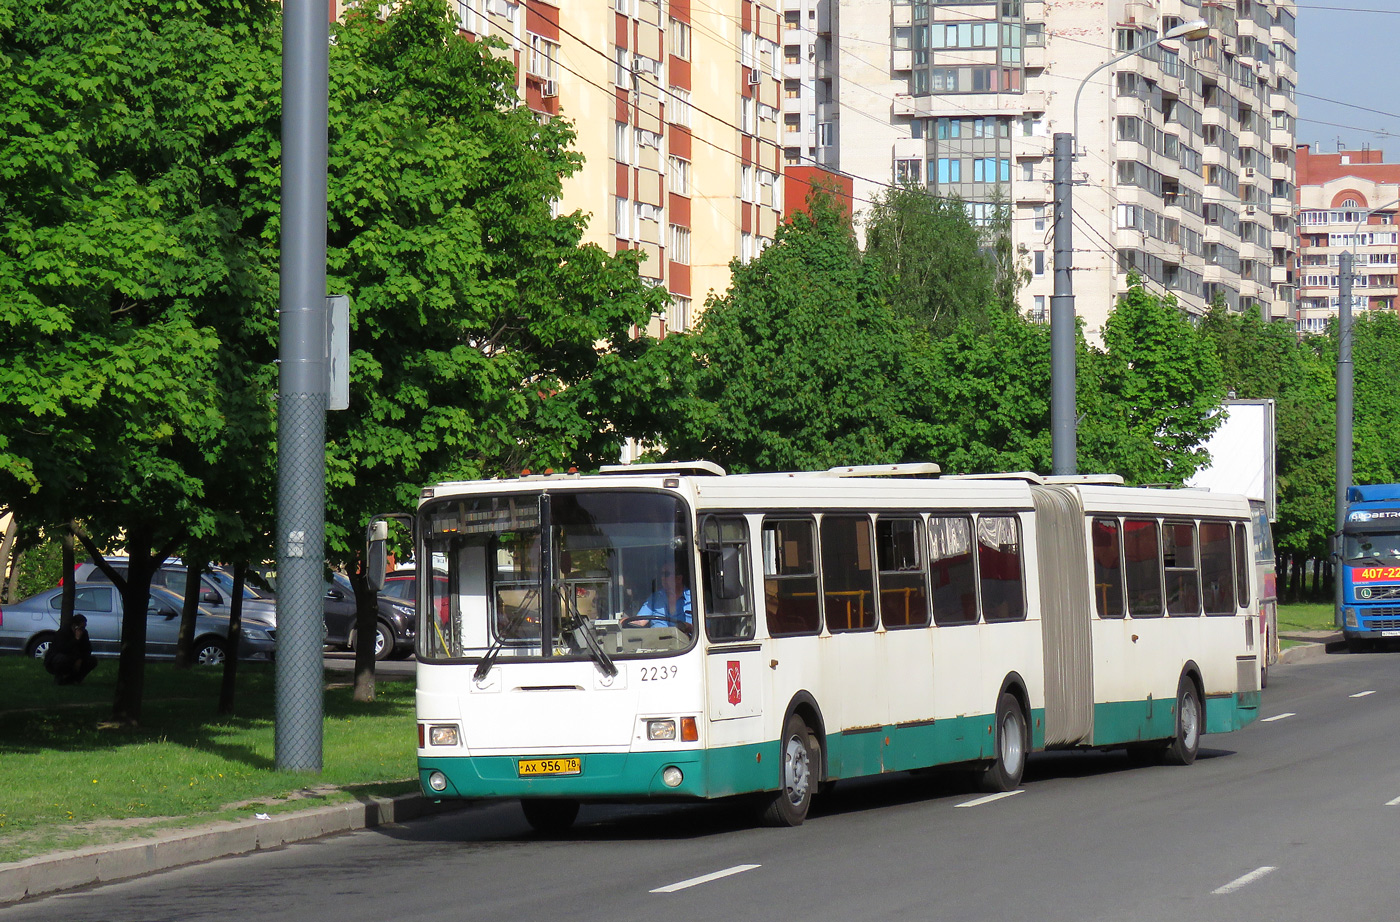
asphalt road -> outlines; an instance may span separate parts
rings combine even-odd
[[[0,920],[182,922],[250,917],[260,922],[510,920],[514,922],[678,922],[790,918],[816,920],[1208,920],[1375,922],[1400,916],[1395,844],[1400,822],[1400,654],[1328,655],[1272,670],[1261,721],[1235,734],[1206,737],[1200,760],[1192,767],[1134,767],[1119,753],[1070,753],[1033,756],[1021,792],[987,800],[954,777],[900,775],[838,785],[798,830],[756,829],[749,813],[734,806],[585,808],[573,833],[553,841],[534,838],[515,804],[481,806],[404,826],[369,830],[40,899],[0,910]]]

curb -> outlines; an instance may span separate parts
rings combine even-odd
[[[366,797],[355,802],[321,807],[260,819],[232,821],[123,844],[98,846],[0,865],[0,905],[66,889],[125,879],[214,859],[268,849],[336,833],[399,823],[425,816],[463,808],[464,803],[436,804],[417,793],[392,797]]]

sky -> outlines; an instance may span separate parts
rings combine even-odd
[[[1387,162],[1400,162],[1400,73],[1395,66],[1395,51],[1400,48],[1400,0],[1297,0],[1297,27],[1299,84],[1297,142],[1310,144],[1314,152],[1335,153],[1339,142],[1344,149],[1379,148],[1385,152]]]

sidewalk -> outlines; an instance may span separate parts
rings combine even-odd
[[[1280,632],[1278,636],[1282,640],[1294,641],[1299,645],[1281,651],[1279,663],[1294,663],[1311,659],[1324,655],[1339,646],[1344,645],[1344,637],[1341,631],[1333,630],[1319,630],[1315,631],[1294,631]]]
[[[437,805],[416,793],[392,798],[366,797],[358,802],[325,806],[261,819],[222,822],[152,838],[37,857],[0,866],[0,905],[47,893],[134,877],[208,860],[267,849],[337,833],[405,822],[427,815],[464,808],[465,802]]]

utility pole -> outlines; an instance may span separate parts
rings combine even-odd
[[[1337,542],[1341,542],[1346,512],[1346,494],[1353,480],[1353,420],[1354,370],[1352,352],[1352,288],[1353,254],[1345,250],[1339,257],[1339,346],[1336,376],[1336,460],[1335,519]],[[1341,547],[1333,562],[1333,574],[1336,616],[1339,626],[1343,604],[1343,581],[1341,575]]]
[[[320,772],[322,767],[323,694],[325,422],[328,396],[326,270],[329,25],[324,2],[286,0],[283,6],[283,48],[280,307],[279,334],[277,570],[278,606],[276,689],[275,763],[278,770]]]
[[[1077,474],[1076,394],[1075,344],[1076,340],[1076,311],[1073,291],[1072,172],[1075,138],[1072,134],[1061,132],[1053,135],[1053,178],[1054,212],[1053,233],[1054,285],[1050,309],[1051,359],[1051,405],[1052,473],[1057,476]]]

